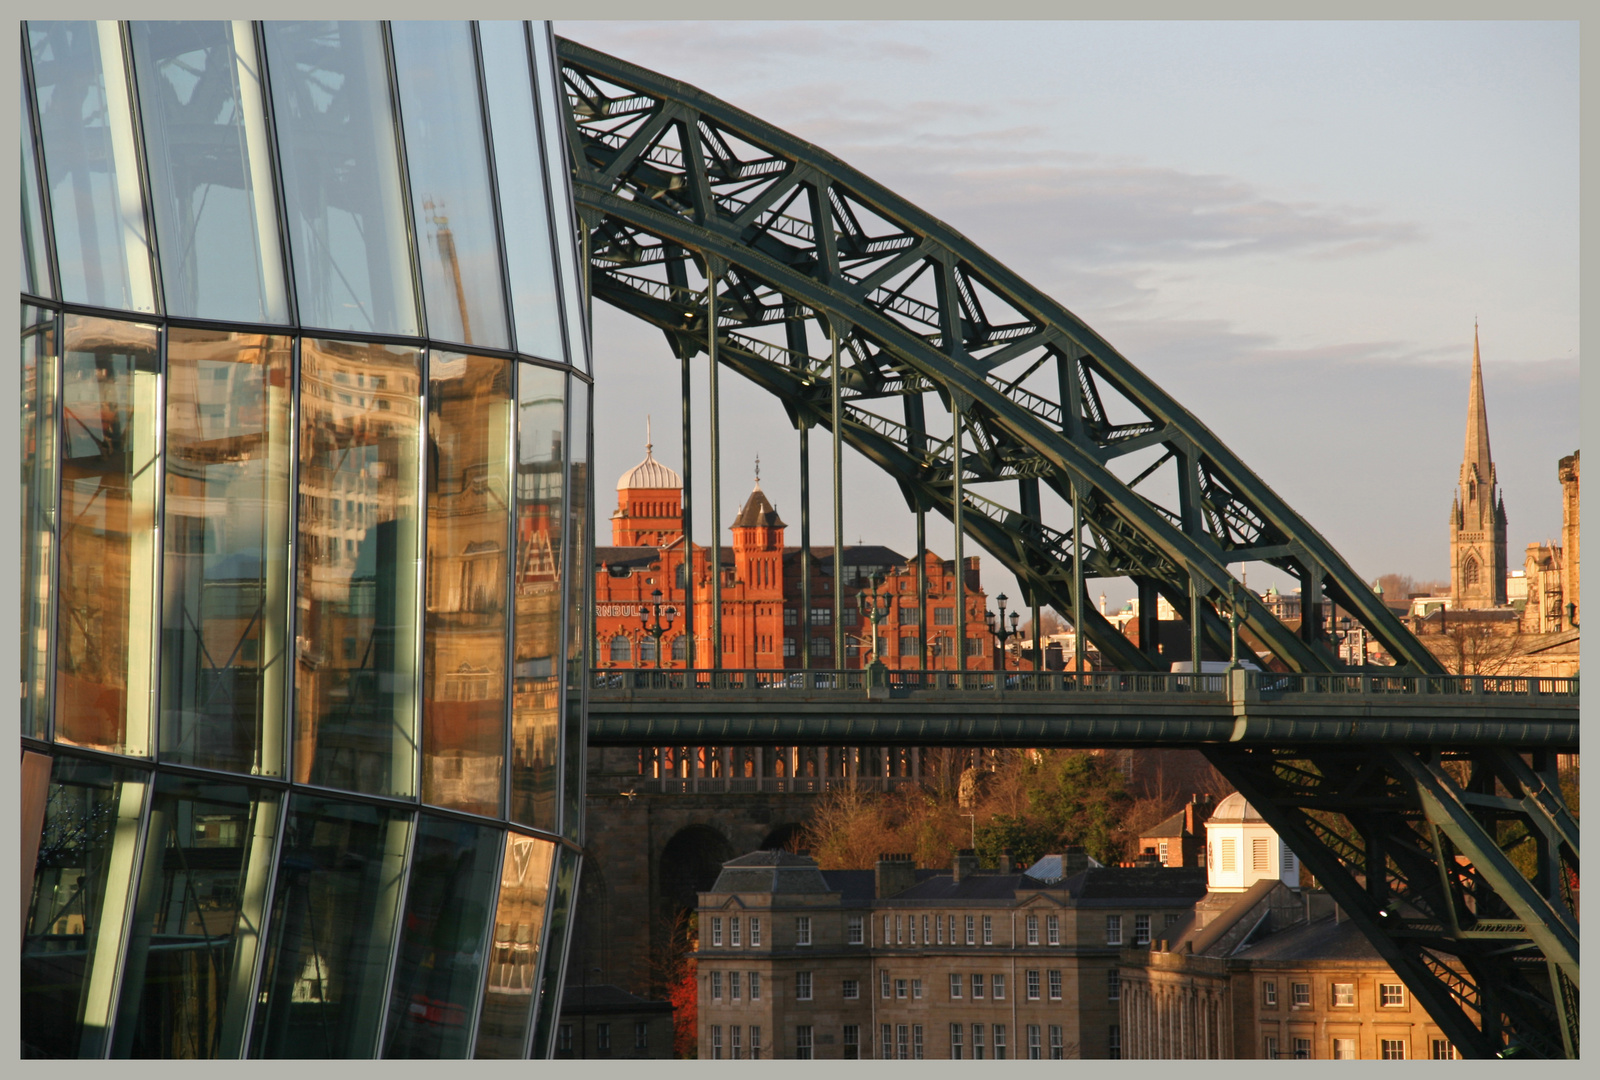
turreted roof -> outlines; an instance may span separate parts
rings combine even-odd
[[[1241,793],[1235,792],[1222,800],[1208,820],[1207,824],[1218,824],[1232,822],[1257,822],[1265,820],[1248,802]]]
[[[655,460],[652,452],[653,444],[648,442],[645,460],[623,473],[617,484],[617,491],[632,489],[681,489],[683,485],[680,475],[667,466]]]
[[[779,517],[775,509],[766,497],[757,480],[753,489],[744,506],[732,524],[732,528],[782,528],[786,525]]]

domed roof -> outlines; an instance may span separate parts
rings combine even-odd
[[[1241,793],[1236,792],[1227,796],[1219,803],[1206,823],[1216,823],[1259,821],[1265,820],[1248,802]]]
[[[642,462],[623,473],[617,484],[617,491],[632,489],[682,489],[682,480],[678,473],[653,458],[653,444],[650,440],[650,434],[647,420],[647,434],[646,457]]]

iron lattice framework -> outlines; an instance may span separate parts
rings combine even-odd
[[[1083,601],[1082,577],[1131,577],[1150,611],[1158,594],[1180,611],[1197,612],[1205,650],[1227,656],[1234,564],[1266,561],[1301,581],[1304,618],[1296,632],[1241,590],[1238,611],[1245,643],[1302,673],[1342,669],[1319,630],[1324,596],[1349,611],[1405,672],[1440,674],[1442,668],[1325,541],[1204,426],[1080,320],[950,228],[825,152],[685,84],[560,39],[575,181],[594,296],[662,329],[680,360],[705,351],[780,399],[797,427],[831,429],[838,408],[838,437],[897,480],[911,508],[951,518],[1014,575],[1035,604],[1054,606],[1119,670],[1152,670],[1157,661]],[[1576,1055],[1577,925],[1567,888],[1577,875],[1577,832],[1552,779],[1510,751],[1394,747],[1290,752],[1221,745],[1207,748],[1213,760],[1296,850],[1465,1054],[1490,1057],[1512,1044],[1538,1056]],[[1531,835],[1538,866],[1531,884],[1505,852],[1519,827]]]
[[[1501,749],[1447,751],[1398,747],[1249,747],[1233,744],[1203,748],[1363,931],[1455,1045],[1470,1057],[1495,1057],[1514,1049],[1538,1057],[1578,1057],[1579,957],[1575,895],[1578,876],[1578,825],[1562,805],[1553,752],[1524,755]]]
[[[1012,572],[1029,595],[1063,613],[1119,670],[1151,669],[1156,663],[1094,610],[1074,611],[1073,528],[1046,525],[1041,486],[1081,515],[1085,577],[1129,577],[1184,612],[1197,592],[1207,651],[1227,656],[1230,564],[1266,561],[1299,579],[1308,615],[1297,634],[1249,595],[1241,595],[1241,625],[1247,641],[1298,671],[1338,670],[1341,662],[1320,638],[1320,598],[1326,596],[1353,614],[1401,666],[1425,674],[1443,670],[1331,547],[1208,429],[1067,309],[1027,284],[966,238],[830,155],[691,87],[564,40],[559,45],[570,102],[577,199],[587,227],[594,296],[662,328],[680,356],[707,350],[707,274],[715,280],[718,360],[782,399],[796,425],[831,428],[832,335],[837,335],[843,440],[896,479],[912,508],[956,515],[955,434],[962,436],[963,529]],[[1014,483],[1015,502],[994,497]]]

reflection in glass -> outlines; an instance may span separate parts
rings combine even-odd
[[[534,1058],[548,1058],[552,1056],[552,1042],[561,1005],[560,989],[564,983],[562,967],[569,954],[568,937],[573,917],[571,908],[576,894],[580,857],[569,849],[561,849],[550,902],[547,906],[549,928],[545,946],[550,960],[542,971],[535,1033],[530,1056]]]
[[[140,813],[145,787],[140,773],[106,764],[65,757],[56,759],[52,767],[43,830],[30,888],[26,893],[21,972],[22,1058],[102,1058],[115,988],[117,959],[135,861]]]
[[[45,168],[50,193],[63,299],[102,307],[152,312],[156,309],[135,136],[118,22],[34,22],[27,26],[36,91]]]
[[[413,851],[398,957],[392,987],[382,1056],[386,1058],[461,1059],[467,1057],[478,990],[483,977],[487,925],[495,898],[495,873],[502,833],[497,829],[423,815]]]
[[[112,1057],[200,1059],[241,1055],[269,882],[280,803],[277,793],[167,774],[157,781],[146,836],[143,864],[130,935],[112,1051]]]
[[[377,794],[414,794],[418,567],[419,552],[418,473],[420,453],[421,365],[416,349],[305,339],[301,351],[297,580],[295,773],[295,780]]]
[[[155,563],[155,516],[158,464],[157,420],[158,394],[157,330],[151,326],[71,315],[65,318],[58,620],[56,648],[55,733],[58,740],[117,753],[146,755],[152,702]]]
[[[163,21],[129,24],[151,185],[166,310],[169,314],[258,323],[287,321],[287,304],[256,46],[249,22]]]
[[[587,383],[569,377],[568,444],[569,463],[567,537],[567,665],[564,749],[565,765],[563,787],[563,834],[575,843],[582,843],[582,788],[586,755],[583,697],[587,683],[588,602],[592,576],[587,556],[594,549],[588,536],[590,391]]]
[[[251,1058],[327,1058],[374,1057],[385,1004],[385,987],[398,910],[412,815],[406,812],[300,794],[292,797],[275,886],[250,1045]]]
[[[21,284],[24,292],[39,296],[53,296],[50,278],[40,186],[28,106],[29,98],[24,76],[21,97],[22,108],[21,121]]]
[[[369,22],[270,22],[263,23],[301,325],[411,335],[419,333],[384,45],[378,24]]]
[[[514,666],[512,725],[512,820],[552,831],[557,828],[556,802],[561,698],[557,662],[561,645],[561,561],[563,556],[564,420],[564,374],[550,368],[518,364],[518,400]]]
[[[561,275],[569,285],[563,290],[569,352],[568,361],[580,370],[589,371],[587,323],[584,301],[587,287],[587,267],[581,267],[577,249],[578,221],[573,210],[567,149],[567,101],[561,76],[554,60],[554,45],[548,24],[534,26],[532,40],[542,125],[548,136],[544,144],[548,177],[556,194],[555,230]]]
[[[555,844],[514,833],[507,834],[475,1052],[477,1058],[525,1058],[526,1046],[538,979],[538,967]]]
[[[55,543],[56,497],[55,468],[57,459],[55,406],[57,395],[57,362],[54,324],[48,311],[26,305],[22,306],[21,367],[22,588],[21,593],[21,714],[23,734],[42,739],[47,736],[50,651],[50,614]]]
[[[504,298],[473,47],[467,22],[395,22],[391,24],[421,274],[430,338],[504,348],[508,345]]]
[[[486,815],[500,814],[504,743],[507,549],[509,536],[511,361],[436,352],[430,362],[428,437],[427,597],[426,601],[423,798],[425,802]]]
[[[525,23],[518,21],[485,21],[480,24],[482,58],[501,207],[502,227],[514,318],[517,351],[557,362],[565,362],[551,241],[549,203],[531,82]]]
[[[165,760],[274,777],[282,774],[289,574],[290,338],[173,327],[168,332],[162,648],[161,753]]]

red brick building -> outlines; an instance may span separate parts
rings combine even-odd
[[[882,545],[846,546],[843,555],[845,657],[841,666],[834,655],[833,547],[812,547],[809,610],[804,610],[801,548],[784,544],[786,524],[761,489],[759,479],[730,527],[731,541],[720,552],[723,668],[799,668],[808,646],[812,668],[859,667],[870,661],[874,627],[860,612],[858,597],[872,580],[887,612],[878,626],[878,652],[892,669],[956,669],[955,566],[929,552],[925,564],[926,595],[919,603],[916,561]],[[689,645],[682,616],[686,601],[685,541],[682,530],[682,480],[674,470],[656,460],[648,443],[645,460],[623,474],[617,485],[617,507],[612,516],[612,546],[596,548],[597,667],[686,667]],[[711,550],[701,545],[687,546],[693,584],[697,667],[712,666]],[[993,666],[993,642],[986,629],[978,557],[966,558],[967,668],[979,669]],[[654,603],[659,589],[661,604],[678,612],[659,644],[643,628],[638,609]]]

